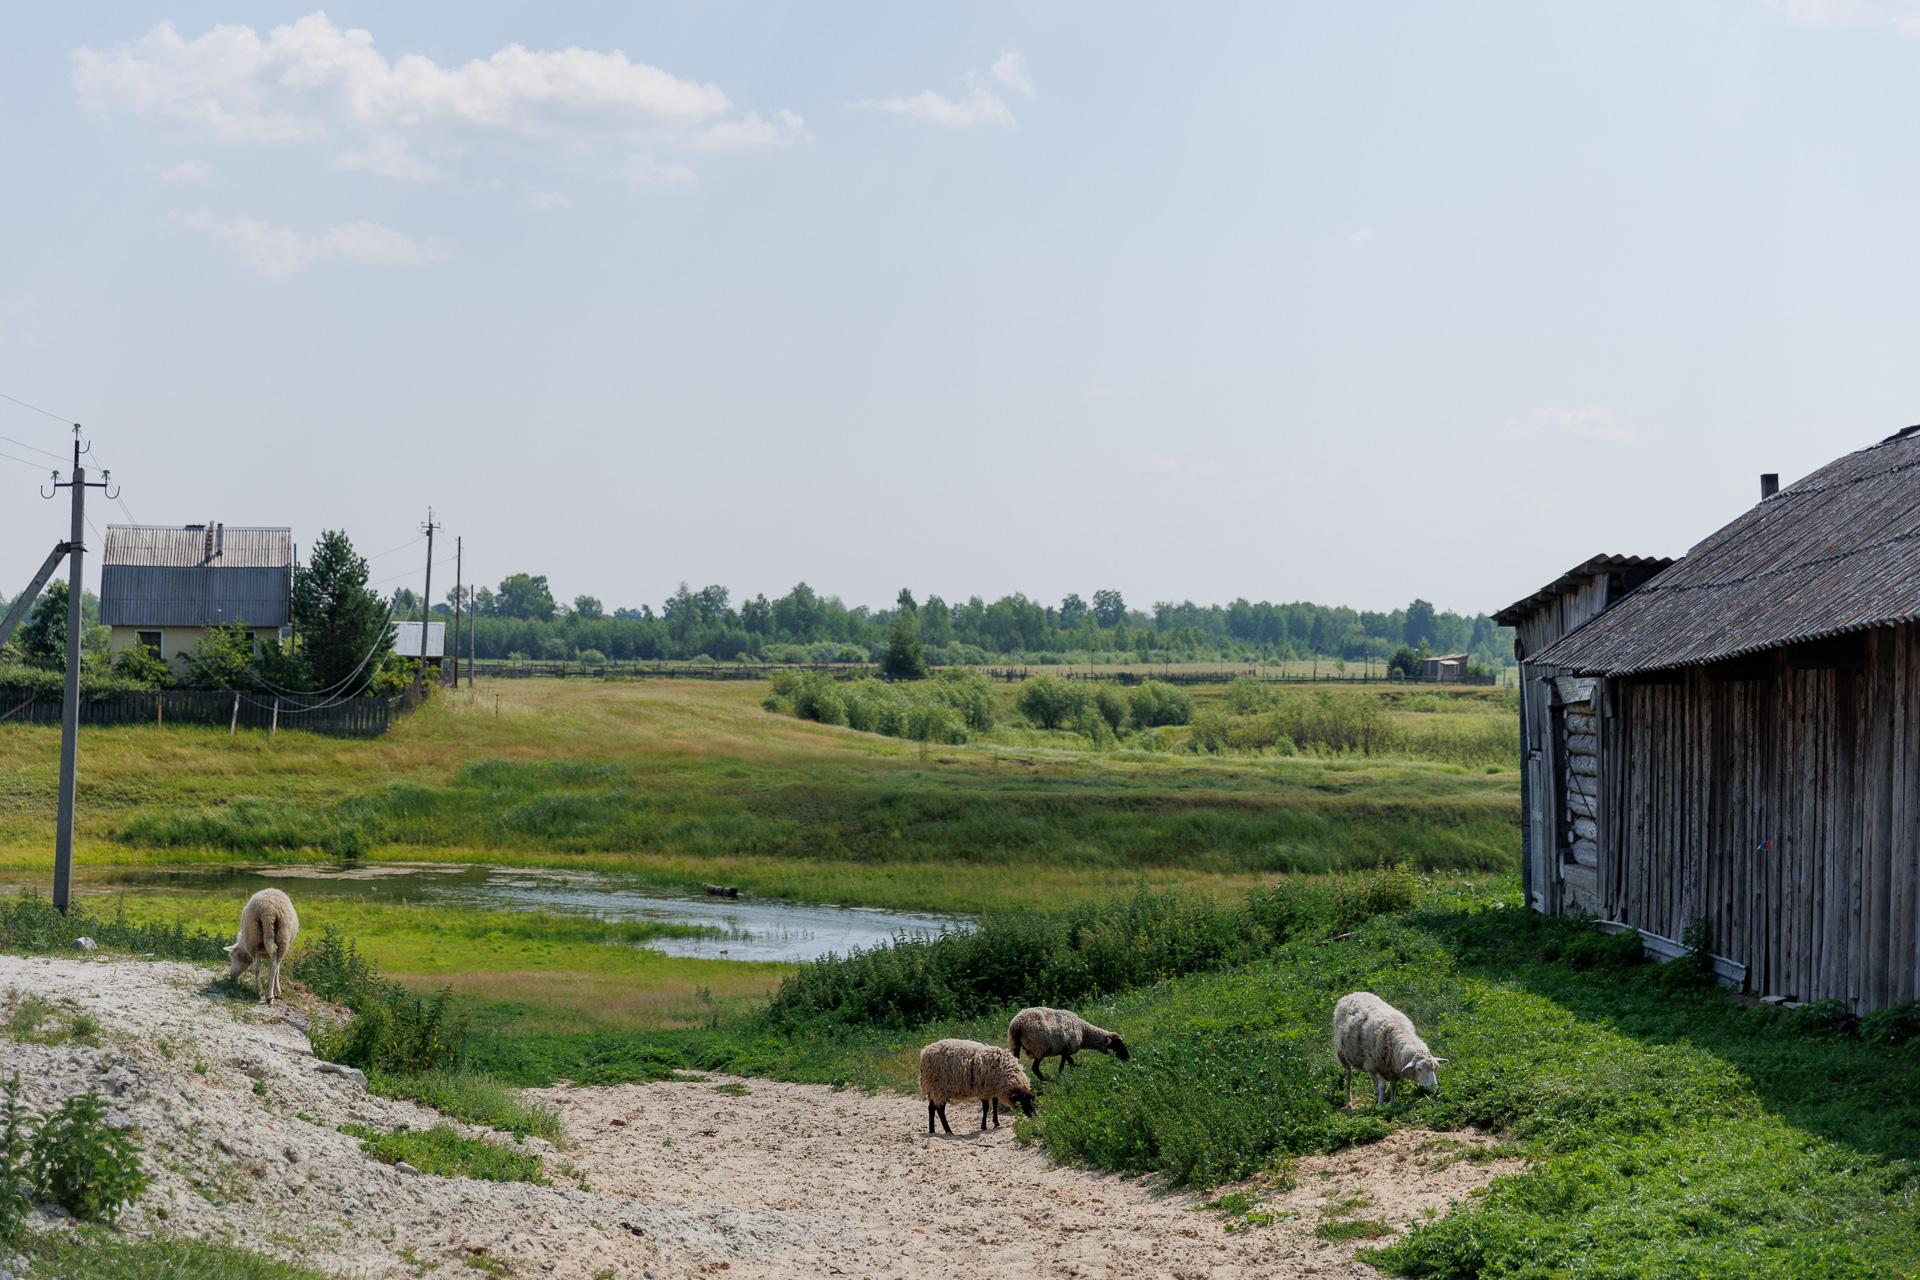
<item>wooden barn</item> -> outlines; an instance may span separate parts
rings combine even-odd
[[[1763,476],[1761,502],[1674,562],[1627,556],[1597,556],[1495,616],[1515,628],[1522,667],[1522,758],[1526,894],[1536,910],[1587,916],[1639,930],[1652,951],[1676,955],[1689,925],[1701,920],[1721,978],[1757,994],[1803,1001],[1836,998],[1859,1012],[1920,998],[1920,427],[1834,461],[1785,490]]]

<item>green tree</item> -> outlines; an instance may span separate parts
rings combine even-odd
[[[1015,699],[1016,707],[1034,727],[1051,730],[1066,727],[1076,720],[1090,702],[1090,696],[1084,686],[1048,674],[1023,680]]]
[[[597,620],[605,616],[601,600],[590,595],[575,596],[572,607],[573,616],[586,620]]]
[[[896,679],[921,679],[928,673],[914,613],[903,609],[895,615],[890,627],[888,645],[882,661],[882,670],[888,677]]]
[[[918,606],[910,589],[903,586],[898,593],[896,599],[896,608],[903,613],[912,614],[917,613]]]
[[[493,611],[501,616],[549,622],[553,617],[557,606],[545,575],[533,575],[518,573],[503,579],[494,595]]]
[[[19,647],[28,662],[61,670],[65,669],[69,599],[67,582],[63,579],[55,579],[46,587],[19,631]]]
[[[1431,645],[1437,637],[1437,624],[1435,610],[1431,603],[1416,598],[1406,609],[1404,640],[1406,645],[1417,648],[1423,645]]]
[[[1125,619],[1127,611],[1121,592],[1115,589],[1101,589],[1094,593],[1092,607],[1096,620],[1102,628],[1113,628]]]
[[[296,569],[293,587],[293,615],[316,689],[330,693],[358,692],[392,650],[393,636],[387,603],[367,586],[368,568],[366,560],[355,552],[346,533],[329,529],[320,535],[305,566]]]

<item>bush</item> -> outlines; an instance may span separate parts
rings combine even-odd
[[[1087,706],[1091,698],[1084,686],[1055,676],[1043,675],[1024,680],[1014,700],[1017,708],[1033,727],[1050,730],[1070,727]]]
[[[587,648],[579,651],[575,658],[578,663],[589,666],[598,666],[605,665],[607,661],[607,655],[599,649]]]
[[[316,1024],[310,1037],[317,1057],[391,1075],[418,1074],[457,1067],[464,1047],[469,1015],[455,1004],[451,992],[445,989],[431,997],[420,997],[400,984],[378,976],[353,943],[328,926],[317,945],[307,948],[295,964],[295,976],[318,995],[346,1005],[353,1015],[343,1027]]]
[[[1188,724],[1193,718],[1193,702],[1191,696],[1181,689],[1162,681],[1148,680],[1132,690],[1129,698],[1132,723],[1139,727],[1156,727]]]
[[[1901,1045],[1920,1038],[1920,1000],[1893,1006],[1866,1015],[1860,1019],[1859,1031],[1861,1038],[1870,1042],[1887,1045]]]
[[[115,677],[128,683],[149,688],[164,688],[172,682],[172,671],[167,662],[155,653],[141,645],[119,651],[114,657],[111,668]]]
[[[0,905],[0,949],[17,953],[70,953],[76,937],[90,936],[105,950],[155,955],[159,958],[199,962],[216,962],[224,959],[223,945],[231,936],[186,929],[183,924],[135,923],[128,920],[123,910],[108,918],[93,914],[83,900],[71,902],[66,916],[55,910],[50,901],[32,890]]]
[[[26,1132],[27,1111],[18,1098],[20,1077],[17,1069],[6,1086],[4,1100],[0,1100],[0,1246],[7,1245],[17,1238],[31,1208],[31,1172],[27,1161]]]
[[[91,1091],[72,1097],[42,1123],[30,1144],[31,1177],[37,1193],[67,1209],[76,1219],[110,1221],[145,1191],[148,1181],[140,1163],[138,1145],[129,1134],[106,1123],[106,1106],[98,1093]]]
[[[1129,700],[1116,688],[1109,684],[1101,684],[1094,693],[1093,704],[1094,709],[1113,734],[1117,734],[1126,726],[1129,716]]]

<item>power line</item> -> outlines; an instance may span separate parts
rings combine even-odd
[[[50,470],[45,463],[30,460],[4,453],[0,453],[0,458],[2,458],[29,466],[41,471]]]
[[[57,414],[0,391],[0,398],[48,417],[65,425],[71,425],[71,419],[63,415]]]
[[[67,455],[43,449],[29,443],[10,436],[0,435],[0,439],[12,444],[30,451],[42,454],[62,462],[68,461]]]

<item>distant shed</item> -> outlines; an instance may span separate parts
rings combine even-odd
[[[1535,909],[1595,916],[1637,929],[1655,950],[1677,952],[1689,926],[1702,921],[1720,975],[1757,993],[1808,1001],[1833,997],[1860,1012],[1920,998],[1920,427],[1836,460],[1783,491],[1763,477],[1761,502],[1669,565],[1612,556],[1591,562],[1496,616],[1517,629],[1523,676],[1523,772],[1528,894]],[[1613,577],[1622,568],[1647,579],[1635,587]]]
[[[1431,656],[1422,660],[1421,680],[1440,683],[1457,682],[1465,679],[1470,663],[1470,656],[1464,653]]]

